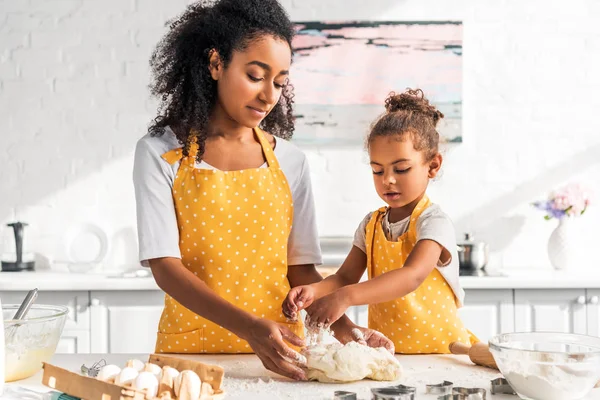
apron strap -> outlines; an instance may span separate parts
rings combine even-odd
[[[419,217],[424,210],[431,205],[431,202],[426,193],[418,203],[411,214],[409,223],[408,232],[408,236],[412,243],[416,243],[417,237],[417,233],[416,224]]]
[[[263,131],[259,127],[254,128],[254,132],[260,143],[266,160],[269,167],[279,169],[280,166],[272,148],[269,142],[265,136]]]
[[[190,147],[188,157],[183,157],[183,148],[176,148],[163,154],[161,157],[171,165],[172,165],[181,160],[183,165],[184,164],[190,167],[194,167],[199,146],[198,146],[196,137],[192,136],[190,139]],[[263,131],[259,128],[254,128],[254,132],[260,143],[266,160],[269,167],[276,168],[280,168],[280,166],[272,148],[269,142],[266,138]]]
[[[192,136],[189,140],[190,140],[190,147],[188,156],[186,157],[183,156],[183,148],[176,148],[165,153],[161,157],[171,165],[172,165],[179,161],[182,161],[182,165],[186,165],[190,167],[194,167],[196,158],[198,151],[199,146],[198,146],[196,137]]]
[[[370,280],[372,277],[372,271],[371,273],[373,255],[374,247],[374,243],[376,232],[376,228],[378,223],[382,223],[380,217],[386,213],[387,207],[382,207],[377,210],[373,212],[370,220],[366,227],[365,238],[365,246],[367,258],[367,271],[368,269]]]

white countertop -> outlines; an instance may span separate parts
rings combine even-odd
[[[131,278],[122,277],[120,273],[106,274],[95,273],[41,272],[0,272],[0,291],[25,291],[35,287],[42,291],[134,290],[159,290],[152,276]],[[477,277],[461,276],[460,281],[464,289],[541,289],[600,288],[600,272],[586,271],[561,272],[548,269],[503,271],[501,276]],[[323,275],[335,272],[336,268],[318,268]]]
[[[487,400],[518,399],[512,395],[490,395],[490,381],[501,376],[497,371],[472,365],[465,356],[445,356],[437,355],[415,356],[397,356],[403,366],[404,375],[398,382],[385,382],[363,381],[345,384],[326,384],[314,382],[294,382],[277,376],[264,369],[256,356],[252,355],[201,355],[192,357],[202,362],[220,365],[225,369],[224,389],[226,400],[242,399],[247,400],[259,399],[263,400],[278,399],[332,399],[335,390],[357,392],[359,400],[371,399],[370,388],[401,384],[417,387],[417,399],[437,399],[437,395],[425,395],[425,384],[437,384],[445,380],[453,382],[455,386],[470,387],[481,387],[487,390]],[[108,363],[123,365],[132,357],[147,361],[148,355],[124,355],[114,354],[106,355],[81,354],[77,355],[55,355],[50,363],[74,371],[79,371],[81,364],[90,365],[104,358]],[[43,392],[51,390],[41,384],[41,372],[29,379],[9,384]],[[584,399],[589,400],[600,400],[600,389],[595,389]]]

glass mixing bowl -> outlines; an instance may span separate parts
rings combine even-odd
[[[42,368],[42,362],[48,362],[55,352],[59,340],[62,333],[68,312],[68,307],[33,304],[23,320],[12,320],[20,305],[7,304],[2,306],[5,334],[5,381],[9,382],[27,378],[33,375]]]
[[[574,400],[583,398],[591,391],[600,378],[600,338],[584,335],[547,332],[532,332],[530,333],[517,333],[501,334],[494,337],[489,341],[490,350],[501,372],[515,391],[523,399],[538,400]]]

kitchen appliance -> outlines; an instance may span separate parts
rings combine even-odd
[[[485,275],[485,266],[487,265],[489,258],[489,249],[487,243],[475,241],[474,236],[470,233],[465,233],[463,242],[458,243],[457,249],[459,262],[459,273],[462,275]]]
[[[21,222],[16,222],[7,224],[8,227],[12,227],[14,231],[15,242],[16,250],[16,260],[2,260],[1,265],[2,271],[12,272],[27,271],[33,271],[35,268],[35,260],[29,260],[25,261],[23,253],[23,244],[24,228],[28,224]]]

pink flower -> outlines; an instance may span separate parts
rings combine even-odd
[[[546,202],[537,202],[533,205],[547,212],[546,219],[555,218],[559,218],[577,216],[583,214],[591,202],[590,193],[584,188],[580,184],[572,183],[551,192]]]

